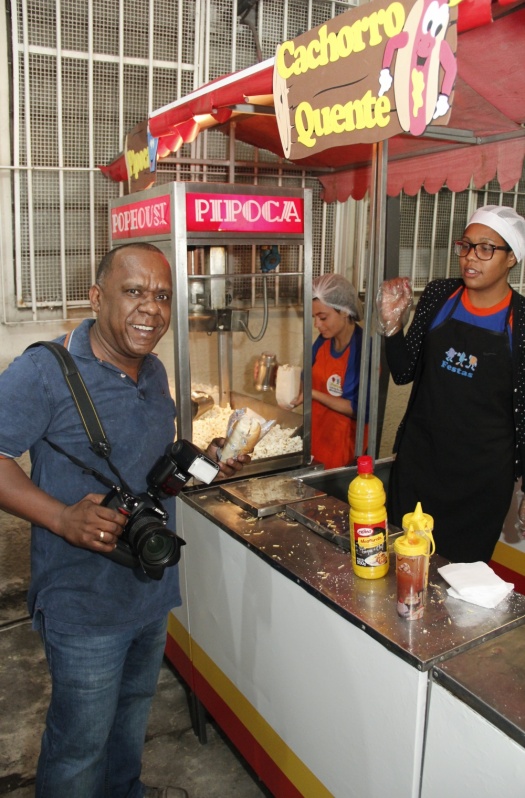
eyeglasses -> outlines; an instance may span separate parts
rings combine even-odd
[[[467,257],[472,248],[473,249],[477,258],[480,260],[485,261],[491,260],[496,250],[511,251],[511,247],[507,246],[497,246],[487,243],[478,243],[474,244],[466,241],[456,241],[454,244],[454,253],[460,257]]]

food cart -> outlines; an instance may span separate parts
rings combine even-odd
[[[449,597],[437,570],[439,558],[432,559],[426,612],[422,620],[408,623],[396,615],[394,572],[371,582],[353,576],[348,550],[346,490],[355,473],[351,467],[322,473],[309,460],[309,399],[300,418],[281,417],[285,430],[303,424],[301,451],[255,461],[237,480],[203,489],[193,486],[177,497],[177,531],[186,541],[180,566],[183,605],[170,615],[167,655],[190,689],[195,731],[205,741],[207,716],[212,716],[276,798],[378,798],[422,798],[469,793],[467,786],[479,798],[492,798],[493,794],[519,795],[525,767],[525,697],[510,664],[514,653],[522,663],[525,597],[514,592],[494,610],[485,610]],[[278,413],[271,390],[258,395],[253,367],[262,350],[245,333],[266,316],[263,286],[271,278],[275,299],[282,279],[298,280],[297,304],[302,314],[300,335],[289,331],[282,304],[275,301],[266,336],[277,330],[277,344],[263,348],[283,362],[299,345],[281,350],[291,336],[300,346],[306,398],[309,392],[311,254],[307,226],[290,246],[297,247],[302,265],[283,278],[280,271],[267,278],[258,275],[256,245],[287,247],[281,238],[251,231],[197,231],[188,224],[187,200],[195,190],[228,194],[230,187],[195,184],[181,188],[162,186],[112,204],[116,215],[148,195],[154,202],[167,195],[168,229],[139,231],[136,236],[159,243],[171,262],[176,286],[174,376],[179,414],[178,435],[194,439],[196,420],[191,391],[218,383],[216,406],[250,406],[259,412]],[[462,75],[457,84],[458,111],[449,129],[437,124],[431,137],[415,141],[404,131],[392,138],[386,177],[387,144],[374,142],[311,154],[303,163],[331,166],[321,178],[327,199],[361,198],[369,188],[371,201],[368,289],[379,279],[384,242],[384,195],[426,187],[437,191],[447,179],[452,190],[462,190],[474,175],[478,186],[497,173],[510,187],[521,173],[525,138],[514,108],[494,115],[477,85],[473,95]],[[209,104],[204,90],[151,114],[149,129],[162,142],[197,124],[205,107],[209,124],[235,118],[238,138],[282,153],[281,142],[269,147],[275,122],[268,116],[249,121],[245,111],[232,107],[232,85],[239,76],[241,98],[270,95],[273,61],[209,86]],[[507,37],[523,23],[523,10],[517,10],[515,22],[502,20],[497,46],[505,49]],[[479,36],[464,40],[464,53],[472,52],[472,84],[479,74]],[[512,706],[490,689],[497,678],[512,697]],[[236,265],[236,246],[246,247],[248,267]],[[490,780],[478,758],[492,750]],[[376,462],[376,472],[387,483],[390,463]],[[448,729],[452,719],[462,731],[461,746]],[[354,10],[333,23],[352,27]],[[373,290],[367,291],[367,325],[371,320]],[[245,195],[259,190],[232,185],[231,191]],[[376,3],[393,14],[402,4]],[[332,101],[334,125],[340,121],[338,104]],[[284,112],[285,135],[293,130]],[[466,116],[473,130],[459,129]],[[226,98],[221,106],[220,91],[227,85]],[[413,175],[414,158],[423,166]],[[118,231],[111,244],[127,237]]]

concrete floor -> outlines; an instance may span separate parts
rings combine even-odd
[[[25,603],[29,574],[29,525],[0,512],[0,795],[8,795],[12,798],[31,798],[34,794],[34,776],[49,694],[49,679],[39,635],[32,631]],[[153,786],[171,785],[186,787],[191,798],[259,798],[270,795],[232,750],[211,722],[207,724],[207,744],[201,745],[192,728],[185,689],[167,662],[163,666],[149,724],[143,763],[143,780]]]

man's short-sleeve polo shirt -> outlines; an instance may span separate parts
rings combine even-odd
[[[35,526],[32,530],[31,563],[31,581],[28,598],[30,613],[37,617],[42,611],[48,624],[58,631],[83,634],[109,632],[127,626],[154,621],[180,603],[177,566],[167,568],[161,581],[151,580],[138,569],[129,569],[98,554],[72,545],[45,529]],[[25,351],[0,376],[0,455],[15,458],[30,449],[33,482],[46,492],[69,505],[77,502],[89,493],[105,494],[108,488],[49,446],[46,437],[84,463],[116,481],[106,462],[91,451],[87,436],[60,368],[52,353],[42,346]],[[89,329],[94,322],[86,319],[71,335],[68,346],[92,398],[112,449],[110,458],[134,493],[146,490],[146,475],[156,460],[174,439],[175,406],[171,396],[164,366],[153,354],[145,358],[136,383],[117,368],[94,357],[89,340]],[[163,503],[170,516],[168,527],[174,529],[175,518],[174,499]]]

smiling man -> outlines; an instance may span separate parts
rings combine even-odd
[[[171,314],[172,284],[170,267],[164,255],[153,245],[133,244],[112,250],[102,260],[97,271],[96,283],[90,290],[89,296],[92,308],[97,315],[97,321],[90,329],[90,340],[94,354],[102,359],[112,362],[135,380],[144,358],[152,351],[169,327]]]
[[[135,496],[147,490],[146,475],[174,438],[175,409],[163,364],[151,352],[169,328],[172,296],[171,269],[162,252],[151,244],[134,243],[113,250],[102,259],[89,299],[97,318],[84,320],[69,336],[58,339],[70,352],[90,394],[111,447],[111,465],[94,453],[63,375],[51,351],[40,345],[25,351],[0,376],[0,508],[32,523],[31,576],[28,604],[34,627],[42,636],[52,680],[52,695],[43,736],[36,781],[36,798],[185,798],[183,788],[148,788],[140,781],[141,761],[149,711],[163,657],[168,610],[180,604],[178,566],[167,567],[160,580],[151,579],[139,568],[130,568],[100,554],[111,554],[127,520],[121,513],[101,504],[106,490],[93,471],[118,484],[114,473],[121,475]],[[250,460],[246,457],[220,464],[220,470],[228,477]],[[20,468],[15,459],[29,449],[31,456],[31,478]],[[174,527],[175,511],[173,498],[162,503]],[[218,439],[209,446],[208,455],[215,458]]]

